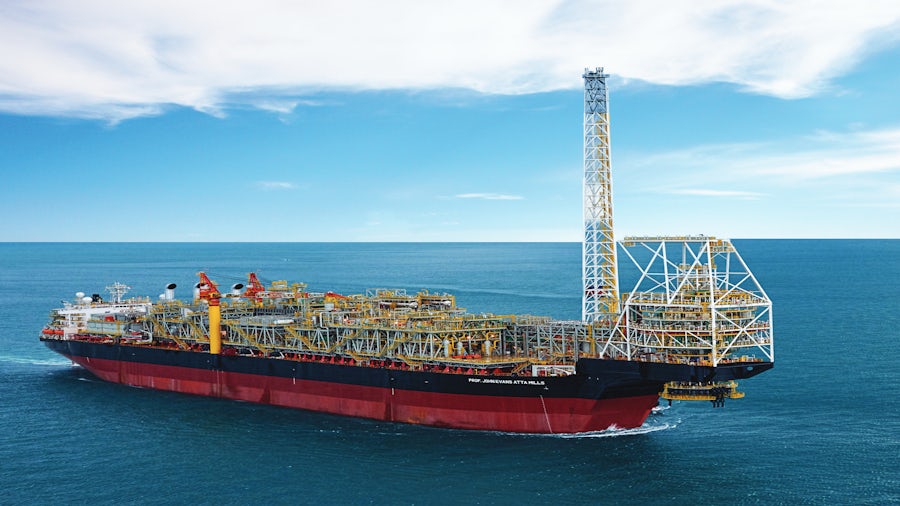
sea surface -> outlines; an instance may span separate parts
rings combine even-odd
[[[522,435],[440,429],[365,420],[134,388],[101,382],[45,348],[37,338],[50,310],[78,292],[105,293],[104,287],[116,281],[132,286],[130,295],[157,296],[168,282],[177,282],[176,295],[188,299],[198,271],[208,272],[224,289],[253,271],[266,280],[306,281],[310,290],[360,293],[371,287],[454,292],[460,306],[479,312],[549,315],[563,320],[580,318],[581,248],[579,243],[188,243],[0,243],[0,504],[673,504],[900,504],[900,240],[735,240],[735,245],[774,302],[776,367],[741,384],[747,396],[716,410],[707,402],[661,406],[641,429],[580,436]]]

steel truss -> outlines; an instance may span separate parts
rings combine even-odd
[[[583,242],[583,286],[582,319],[588,323],[611,321],[618,313],[618,282],[616,248],[613,231],[612,177],[608,103],[607,76],[601,67],[593,71],[586,69],[584,75],[584,155],[583,210],[584,233]]]
[[[741,360],[775,360],[772,327],[772,303],[733,245],[729,241],[705,236],[685,236],[681,237],[642,237],[626,238],[620,247],[637,269],[637,279],[631,292],[622,295],[623,310],[606,336],[600,350],[601,355],[637,360],[703,363],[715,366],[722,362]]]

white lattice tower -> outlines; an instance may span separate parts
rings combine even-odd
[[[603,67],[592,70],[584,69],[584,157],[583,204],[584,231],[583,244],[583,300],[582,319],[588,323],[615,321],[618,314],[618,288],[616,246],[613,233],[612,182],[610,158],[610,146],[607,80],[608,74],[603,74]]]

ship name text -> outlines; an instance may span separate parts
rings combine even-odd
[[[529,385],[540,386],[544,386],[546,381],[540,380],[512,379],[484,378],[468,378],[468,382],[472,383],[493,384]]]

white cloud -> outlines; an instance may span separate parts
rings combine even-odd
[[[803,97],[823,89],[831,78],[846,71],[877,44],[895,43],[900,4],[892,1],[842,2],[747,0],[736,2],[700,0],[686,4],[648,0],[628,1],[461,0],[457,2],[421,2],[416,0],[309,2],[262,0],[249,4],[212,1],[138,0],[126,2],[55,0],[4,5],[0,13],[0,110],[11,113],[64,115],[115,120],[161,112],[173,104],[216,114],[239,101],[283,114],[304,103],[297,98],[323,90],[393,89],[461,87],[491,93],[524,93],[580,87],[580,70],[586,65],[603,65],[622,79],[671,84],[729,81],[754,92],[784,97]]]
[[[755,167],[751,167],[756,173],[767,176],[771,175],[784,177],[796,180],[810,180],[849,175],[879,173],[900,171],[900,128],[870,131],[860,131],[847,133],[819,132],[808,140],[810,147],[797,153],[772,157],[762,157],[754,163]]]
[[[627,161],[636,181],[654,180],[653,186],[644,189],[657,193],[736,198],[754,200],[787,190],[800,197],[814,193],[824,199],[839,199],[848,205],[867,206],[893,206],[898,186],[896,182],[900,172],[900,128],[867,131],[835,132],[821,131],[805,138],[790,138],[774,142],[699,146],[633,158]]]
[[[468,193],[464,194],[460,194],[454,196],[457,198],[462,199],[471,199],[494,200],[523,200],[524,197],[515,195],[511,195],[490,193]]]
[[[790,181],[803,181],[827,179],[836,177],[900,171],[900,128],[879,130],[841,133],[833,132],[820,132],[808,139],[796,141],[797,148],[789,141],[782,143],[773,143],[766,149],[758,150],[756,156],[747,157],[744,161],[736,161],[736,168],[758,176],[775,177]]]
[[[698,189],[672,189],[668,191],[668,193],[681,195],[698,196],[719,197],[725,198],[758,199],[764,196],[763,194],[755,192],[732,190]]]
[[[269,181],[260,181],[256,183],[257,187],[268,190],[286,190],[295,189],[298,187],[293,183],[289,182]]]

